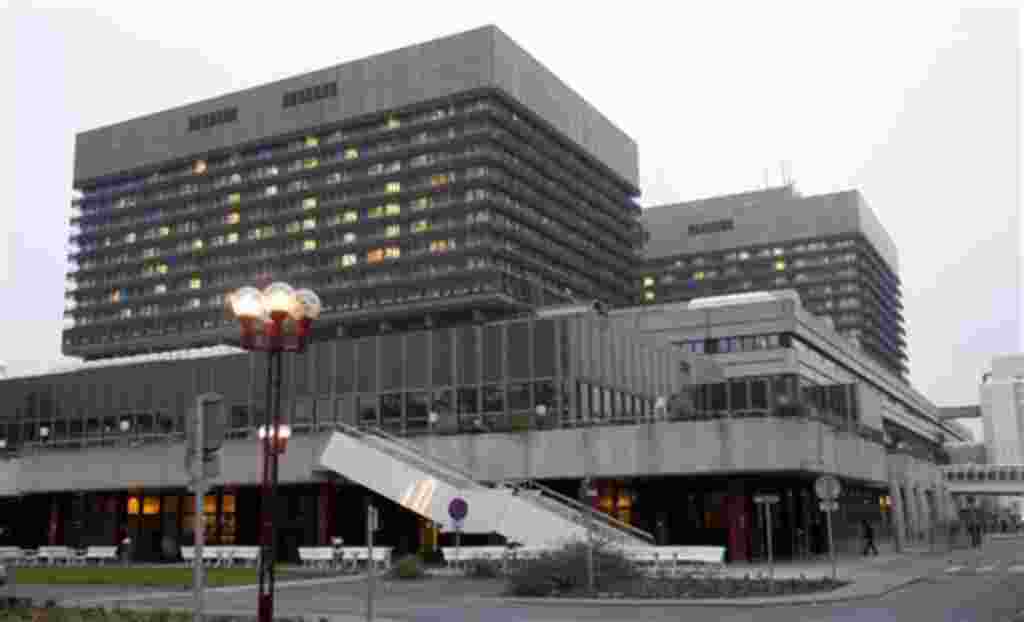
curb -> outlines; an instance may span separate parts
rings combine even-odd
[[[690,607],[724,607],[745,608],[812,605],[845,602],[881,597],[925,578],[931,575],[921,575],[905,578],[893,583],[887,584],[884,589],[861,593],[846,594],[824,593],[817,595],[812,594],[789,597],[755,597],[731,599],[628,599],[608,598],[604,599],[582,598],[497,598],[493,601],[516,605],[573,606]]]

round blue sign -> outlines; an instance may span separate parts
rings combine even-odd
[[[448,510],[449,516],[456,521],[462,521],[466,516],[468,512],[468,505],[466,501],[459,497],[452,499],[449,505]]]

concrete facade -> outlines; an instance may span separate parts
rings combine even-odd
[[[91,180],[190,156],[241,145],[334,122],[371,115],[462,92],[493,88],[507,93],[635,189],[638,182],[637,146],[632,140],[500,30],[489,26],[345,63],[309,73],[77,134],[74,178],[76,185]],[[338,82],[339,96],[308,105],[282,108],[283,94],[326,82]],[[187,131],[189,116],[237,107],[239,121],[192,132]]]

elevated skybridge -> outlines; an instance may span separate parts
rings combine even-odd
[[[1024,465],[1000,465],[957,464],[940,467],[945,481],[950,492],[954,494],[997,495],[1024,496]]]

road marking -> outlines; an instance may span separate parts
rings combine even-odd
[[[946,569],[945,572],[949,574],[955,573],[961,571],[965,567],[961,566],[953,566]]]
[[[979,573],[987,573],[992,571],[995,569],[995,565],[985,565],[987,566],[982,566],[977,569],[978,574]]]

